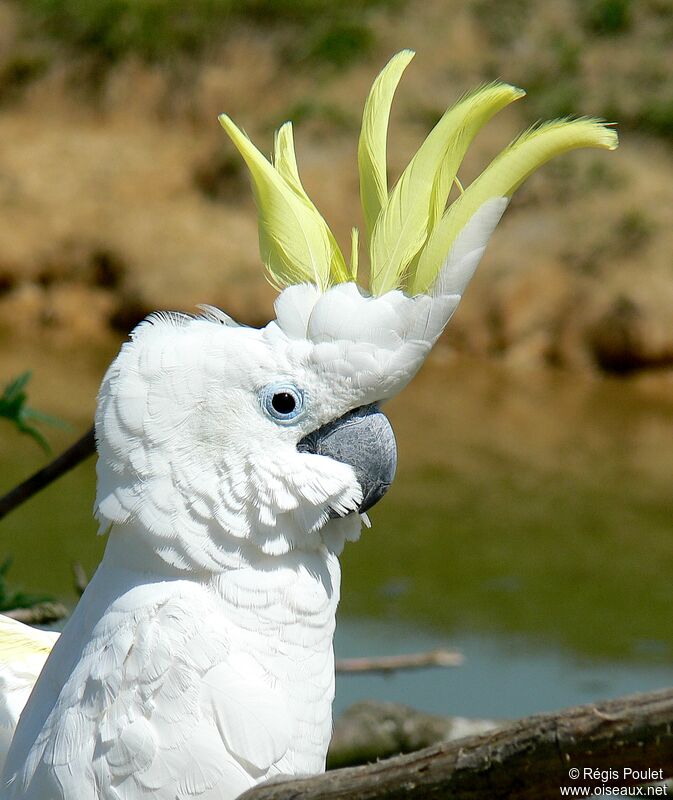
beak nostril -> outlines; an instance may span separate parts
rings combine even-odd
[[[357,408],[307,435],[297,445],[298,451],[326,456],[351,466],[362,489],[362,500],[357,510],[360,513],[365,512],[381,499],[391,485],[396,470],[397,452],[394,434],[389,421],[375,404]],[[331,516],[340,516],[336,511]]]

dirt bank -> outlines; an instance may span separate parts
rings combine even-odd
[[[453,4],[450,16],[439,0],[373,12],[368,19],[376,38],[366,57],[340,68],[287,59],[299,30],[241,24],[197,62],[151,65],[129,56],[97,74],[83,55],[45,43],[45,68],[18,85],[7,65],[39,46],[26,33],[16,3],[0,0],[0,51],[5,82],[0,91],[0,361],[10,368],[31,352],[110,351],[136,321],[155,307],[192,310],[199,301],[215,304],[253,325],[269,318],[273,296],[259,266],[255,213],[245,176],[215,119],[222,110],[230,114],[260,143],[270,149],[272,128],[288,117],[296,118],[300,167],[307,187],[344,245],[351,225],[360,223],[355,153],[358,119],[371,78],[392,52],[409,45],[419,52],[401,87],[393,120],[389,162],[398,173],[436,115],[468,87],[497,76],[529,88],[529,98],[503,113],[478,139],[460,175],[468,182],[501,146],[534,118],[566,112],[609,114],[624,124],[617,153],[572,153],[535,176],[516,196],[446,337],[447,344],[465,352],[496,357],[516,365],[555,365],[589,371],[668,373],[673,365],[673,327],[669,322],[673,296],[673,160],[664,122],[653,125],[652,92],[668,93],[664,26],[673,27],[673,8],[664,2],[642,4],[624,29],[605,35],[575,2],[462,2]],[[526,11],[516,31],[506,27],[521,9]]]

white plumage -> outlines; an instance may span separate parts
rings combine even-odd
[[[96,421],[99,457],[96,514],[109,539],[104,559],[47,662],[12,742],[4,775],[6,800],[21,800],[232,798],[259,781],[278,774],[322,771],[330,735],[334,677],[332,643],[340,578],[338,556],[346,540],[358,539],[361,521],[355,510],[363,494],[350,465],[295,449],[300,438],[354,408],[394,396],[415,374],[459,298],[410,298],[397,291],[372,299],[352,284],[340,284],[321,294],[304,285],[289,287],[277,299],[278,320],[259,330],[222,323],[211,310],[206,317],[156,315],[140,325],[108,371],[100,391]],[[264,387],[281,382],[300,387],[305,397],[304,413],[294,425],[280,424],[266,416],[259,397]],[[330,507],[347,515],[329,520]]]
[[[0,773],[4,765],[6,755],[20,715],[48,656],[58,637],[57,633],[38,630],[18,622],[4,615],[0,615]]]

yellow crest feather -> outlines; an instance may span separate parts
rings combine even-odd
[[[295,152],[292,123],[288,121],[276,132],[274,143],[274,166],[295,193],[306,205],[311,214],[317,215],[324,225],[330,247],[330,255],[329,284],[350,281],[351,277],[343,255],[334,236],[306,192],[300,179]]]
[[[294,142],[292,122],[287,121],[275,132],[274,145],[273,165],[299,197],[310,202],[301,182],[298,170]]]
[[[280,168],[271,164],[233,122],[227,115],[220,115],[220,122],[243,157],[251,173],[258,212],[260,251],[271,282],[279,289],[296,283],[311,282],[324,291],[331,283],[346,279],[348,274],[343,257],[326,223],[304,191],[299,178],[290,128],[282,129],[276,139],[276,159]],[[339,274],[333,274],[333,265]]]
[[[444,216],[434,229],[420,258],[416,272],[408,287],[411,294],[426,292],[434,281],[455,239],[474,213],[488,200],[495,197],[510,197],[525,179],[550,159],[569,150],[584,147],[594,147],[614,150],[618,145],[617,133],[598,120],[584,118],[573,120],[555,120],[526,131],[497,156],[481,174],[452,204]]]
[[[355,282],[357,282],[357,278],[359,262],[359,231],[357,227],[353,227],[351,231],[351,251],[350,274],[350,279]]]
[[[454,177],[468,147],[478,131],[495,113],[523,95],[522,90],[505,84],[496,83],[484,87],[466,96],[447,111],[430,133],[408,165],[390,194],[377,219],[371,239],[371,289],[374,294],[381,294],[404,284],[408,268],[425,243],[438,208],[443,212]]]
[[[395,91],[405,69],[416,54],[410,50],[403,50],[395,55],[384,68],[374,82],[366,100],[358,146],[358,159],[360,182],[360,194],[364,217],[367,243],[370,242],[375,223],[383,206],[388,200],[387,167],[387,132],[392,102]]]
[[[388,188],[386,161],[387,131],[393,97],[403,72],[415,54],[408,49],[395,54],[376,79],[366,101],[358,147],[360,190],[370,264],[370,291],[377,296],[399,287],[411,294],[430,292],[456,239],[473,215],[490,199],[510,196],[530,174],[554,156],[578,147],[616,148],[617,133],[594,119],[556,120],[529,130],[507,147],[470,186],[463,189],[456,175],[468,147],[478,132],[497,112],[526,93],[505,83],[488,84],[466,95],[448,109],[419,148],[390,192]],[[260,251],[271,282],[278,288],[309,281],[322,291],[336,283],[356,280],[358,265],[358,232],[352,230],[350,266],[346,261],[332,233],[302,185],[298,171],[291,123],[285,123],[275,135],[273,163],[269,162],[225,114],[219,119],[250,169],[258,210]],[[460,196],[446,209],[449,193],[454,182],[460,187]]]

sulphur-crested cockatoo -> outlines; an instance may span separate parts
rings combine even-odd
[[[405,50],[394,57],[375,81],[366,103],[359,147],[359,169],[370,271],[368,291],[357,286],[358,238],[354,231],[349,264],[299,180],[290,123],[279,129],[270,163],[226,115],[220,121],[251,171],[259,218],[260,249],[270,280],[281,290],[275,305],[276,319],[260,330],[241,326],[213,307],[199,315],[156,313],[137,327],[104,377],[97,405],[98,484],[95,513],[108,539],[104,559],[48,659],[17,726],[2,777],[5,800],[176,800],[225,800],[272,776],[321,772],[330,736],[334,687],[333,636],[340,581],[338,557],[346,541],[359,538],[363,513],[387,490],[395,468],[395,439],[378,405],[397,394],[416,373],[455,309],[511,194],[530,173],[554,155],[579,146],[616,147],[616,134],[593,119],[555,121],[529,130],[509,146],[446,208],[465,150],[484,123],[524,92],[497,82],[465,96],[444,114],[389,192],[386,174],[386,132],[393,92],[413,53]]]

